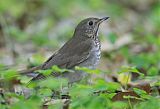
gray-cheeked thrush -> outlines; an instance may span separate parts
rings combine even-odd
[[[99,25],[104,21],[108,19],[110,17],[105,17],[100,19],[98,18],[88,18],[81,21],[77,26],[75,30],[72,38],[67,42],[54,54],[43,64],[42,65],[37,67],[30,70],[29,71],[29,72],[33,72],[36,70],[43,69],[43,70],[51,68],[54,65],[56,65],[61,68],[72,69],[74,69],[75,66],[86,67],[92,69],[94,69],[97,65],[100,59],[101,49],[101,45],[99,40],[98,33]],[[77,72],[67,72],[63,73],[60,75],[55,75],[56,73],[51,74],[55,76],[67,78],[69,81],[69,83],[72,83],[80,80],[84,77],[85,77],[86,74],[87,73],[75,71]],[[45,76],[41,74],[38,74],[37,76],[33,78],[33,80],[37,80],[45,78]]]

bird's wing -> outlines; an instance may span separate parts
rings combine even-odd
[[[70,46],[65,48],[69,50],[60,50],[60,52],[58,52],[52,56],[44,63],[43,68],[43,69],[47,69],[53,67],[51,66],[56,65],[62,68],[71,68],[76,65],[86,60],[89,56],[90,52],[92,48],[92,41],[90,40],[86,40],[80,43],[76,43],[76,45],[68,45]],[[70,47],[72,48],[69,48]]]
[[[73,49],[71,49],[67,47],[65,47],[69,49],[67,50],[62,50],[60,49],[57,53],[53,55],[43,64],[42,69],[48,69],[52,67],[54,65],[56,65],[60,67],[61,68],[65,68],[69,69],[74,67],[74,66],[78,65],[86,60],[87,60],[90,55],[90,50],[91,52],[93,42],[90,40],[86,40],[79,43],[74,44],[76,45],[67,45],[72,48]],[[44,76],[40,74],[41,75],[39,75],[32,80],[34,80],[46,78]]]

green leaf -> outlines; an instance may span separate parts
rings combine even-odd
[[[113,82],[105,82],[107,81],[100,79],[102,80],[97,80],[94,86],[93,87],[95,91],[100,90],[105,90],[113,92],[118,89],[120,89],[121,85],[119,83]]]
[[[51,96],[53,92],[52,91],[51,89],[47,88],[42,88],[38,90],[38,95],[40,95],[40,97],[47,97]]]
[[[144,99],[134,96],[133,96],[127,95],[129,96],[123,96],[123,98],[127,99],[131,99],[142,100],[143,102]]]
[[[78,97],[87,96],[93,93],[94,90],[93,90],[92,86],[88,85],[77,84],[75,85],[71,88],[70,93],[72,97]]]
[[[45,75],[43,76],[48,76],[54,71],[51,69],[48,69],[44,70],[40,70],[36,71],[39,72],[39,73]]]
[[[67,86],[68,85],[68,81],[66,79],[60,78],[55,78],[51,77],[44,80],[40,80],[38,83],[38,87],[39,86],[43,88],[44,87],[52,89],[61,89],[63,85],[64,86]]]
[[[154,97],[150,98],[150,99],[143,102],[140,102],[134,105],[134,109],[160,109],[160,99],[156,98],[152,98]]]
[[[136,88],[133,88],[134,92],[136,92],[138,95],[147,94],[146,91]]]
[[[40,109],[42,101],[41,100],[41,99],[36,96],[33,96],[31,97],[27,100],[22,100],[15,103],[11,105],[11,109]]]
[[[31,80],[33,78],[25,76],[21,76],[19,77],[18,78],[22,84],[28,84]]]
[[[139,71],[134,67],[123,66],[118,73],[128,73],[126,72],[130,73],[128,72],[134,72],[138,73]]]
[[[54,65],[55,66],[51,66],[53,67],[51,68],[53,72],[61,72],[59,73],[68,72],[74,72],[72,70],[59,68],[58,66]]]
[[[75,69],[76,70],[83,71],[87,73],[94,74],[99,74],[103,71],[101,71],[97,69],[92,70],[94,69],[88,69],[90,68],[76,66]]]
[[[112,104],[112,108],[115,109],[127,109],[128,106],[127,103],[118,101],[117,102],[113,102]]]
[[[158,75],[159,70],[157,70],[159,69],[153,66],[147,71],[147,74],[150,76],[154,76]]]
[[[123,66],[118,73],[136,73],[143,77],[144,77],[144,74],[139,72],[136,67],[133,67]]]
[[[137,94],[142,98],[145,99],[149,99],[150,97],[146,92],[146,91],[136,88],[133,88],[133,91]]]
[[[2,78],[10,80],[11,79],[18,76],[18,74],[16,70],[4,70],[6,71],[1,71],[0,76]]]

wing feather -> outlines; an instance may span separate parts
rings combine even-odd
[[[73,44],[71,43],[67,45],[64,45],[66,49],[64,50],[63,46],[58,52],[53,55],[43,64],[42,69],[48,69],[52,67],[53,65],[57,65],[58,67],[63,68],[71,69],[75,66],[78,65],[88,59],[90,55],[90,52],[92,48],[92,44],[93,44],[92,40],[88,39],[84,41],[80,42],[82,43],[77,43],[75,44],[77,45],[73,45],[74,43]],[[44,76],[40,74],[39,76],[38,74],[38,76],[34,78],[34,80],[40,78],[44,79]],[[66,48],[70,48],[65,46],[70,46],[70,47],[72,46],[72,49],[68,49]]]

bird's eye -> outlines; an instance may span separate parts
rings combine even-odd
[[[91,27],[93,25],[93,21],[89,21],[89,23],[88,23]]]

